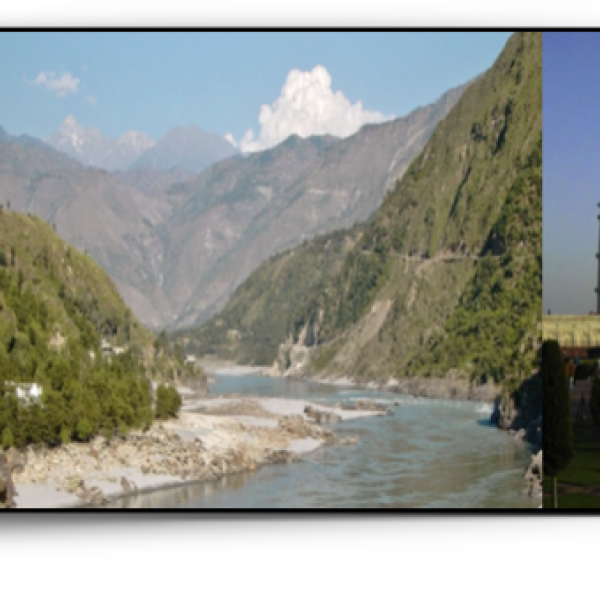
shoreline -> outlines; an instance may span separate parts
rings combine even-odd
[[[379,410],[357,410],[357,402],[366,402],[373,409],[376,403],[371,399],[352,398],[354,409],[346,410],[340,405],[324,405],[304,400],[235,394],[199,398],[193,391],[182,388],[183,406],[178,418],[154,424],[147,433],[131,431],[128,436],[109,441],[99,437],[85,444],[77,443],[46,451],[44,456],[38,457],[27,450],[29,472],[15,477],[17,508],[80,509],[100,506],[126,498],[195,484],[215,482],[230,475],[257,470],[264,465],[295,462],[326,443],[356,444],[358,440],[337,437],[332,431],[322,426],[335,418],[343,421],[385,415],[384,409],[391,408],[395,401],[388,399],[377,400]],[[168,467],[144,464],[144,454],[154,456],[158,453],[163,463],[174,453],[183,464]],[[465,402],[464,398],[433,398],[409,396],[396,401],[455,401]],[[218,370],[223,375],[256,373],[258,368],[236,369]],[[531,468],[537,458],[535,453],[525,476],[528,482],[533,483]],[[38,461],[46,467],[46,477],[36,477]],[[102,464],[91,464],[88,455],[104,453],[99,459]],[[151,447],[150,452],[140,451],[139,443]],[[482,401],[482,408],[489,408],[491,414],[493,405]],[[343,387],[360,388],[348,380]],[[137,445],[137,450],[127,453],[127,446]],[[190,461],[195,464],[188,470],[181,468]],[[318,415],[305,414],[307,409],[322,414]],[[55,469],[56,462],[62,463],[62,469]],[[367,386],[365,390],[374,390],[375,386]]]
[[[415,377],[401,380],[391,377],[386,380],[357,380],[347,376],[327,377],[312,376],[301,373],[278,373],[274,371],[273,366],[266,365],[262,366],[238,365],[232,361],[215,359],[209,360],[199,360],[200,364],[208,375],[240,376],[245,375],[256,375],[278,379],[288,379],[343,388],[353,388],[368,391],[376,390],[414,397],[416,399],[442,399],[480,402],[493,405],[502,395],[502,387],[491,383],[476,385],[463,378],[456,377],[438,378]]]
[[[250,367],[238,366],[242,369],[249,369],[250,373],[258,373],[262,376],[274,378],[284,378],[311,383],[330,385],[340,388],[348,388],[367,391],[377,390],[404,396],[401,401],[441,401],[452,400],[460,402],[476,402],[484,405],[486,414],[489,408],[490,424],[510,437],[517,443],[526,443],[531,454],[523,475],[525,482],[521,494],[542,499],[542,469],[541,416],[526,424],[526,428],[501,427],[499,423],[494,423],[494,416],[498,412],[503,388],[490,383],[482,386],[473,386],[461,380],[450,378],[416,378],[405,380],[390,378],[385,382],[375,380],[358,382],[346,376],[334,379],[313,377],[298,373],[294,374],[276,374],[272,367]],[[456,397],[458,383],[466,384],[469,393],[462,397]],[[405,393],[406,388],[418,393]],[[429,395],[424,393],[424,381]],[[450,394],[439,393],[451,389]],[[436,388],[433,395],[430,391],[432,387]],[[538,434],[534,433],[537,425]],[[381,402],[390,402],[388,399]],[[538,508],[543,508],[541,504]]]
[[[359,439],[340,437],[321,425],[321,418],[325,423],[385,415],[384,411],[344,410],[306,401],[268,398],[247,398],[240,396],[226,399],[186,399],[178,418],[154,424],[148,432],[133,431],[123,438],[105,439],[99,436],[86,443],[72,443],[52,449],[28,447],[24,453],[26,464],[24,471],[14,476],[17,495],[15,499],[18,509],[82,509],[101,506],[130,496],[199,483],[216,481],[228,475],[254,471],[267,464],[292,463],[324,444],[357,444]],[[314,418],[307,416],[304,411],[308,406]]]

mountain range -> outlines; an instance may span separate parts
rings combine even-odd
[[[0,188],[2,192],[1,204],[10,204],[13,210],[36,214],[54,226],[58,233],[77,248],[90,254],[111,276],[129,305],[137,315],[151,316],[170,309],[165,301],[162,305],[160,294],[153,294],[151,301],[146,299],[146,292],[154,290],[161,275],[159,259],[164,255],[163,241],[157,229],[186,197],[177,194],[178,186],[190,179],[190,174],[177,171],[162,173],[144,171],[118,174],[112,174],[100,169],[86,167],[44,143],[30,138],[4,136],[0,141]]]
[[[378,125],[366,125],[349,138],[341,139],[330,136],[314,136],[308,139],[292,136],[276,147],[247,157],[237,157],[217,163],[206,169],[192,185],[191,195],[167,225],[172,242],[166,264],[166,286],[177,315],[171,326],[178,328],[204,321],[222,307],[236,287],[264,260],[275,253],[320,233],[348,226],[368,218],[380,205],[386,191],[392,188],[414,158],[421,150],[438,123],[454,105],[464,90],[463,86],[449,91],[433,104],[417,109],[404,117]]]
[[[38,214],[56,227],[58,233],[78,248],[86,251],[112,276],[124,298],[141,321],[155,329],[191,326],[207,319],[224,305],[237,286],[266,258],[315,235],[365,220],[380,206],[384,196],[426,144],[430,135],[463,93],[464,86],[449,91],[435,103],[418,109],[404,117],[378,125],[365,126],[350,138],[340,139],[330,136],[315,136],[305,139],[293,135],[274,148],[246,156],[235,155],[207,166],[199,175],[177,167],[159,171],[160,162],[172,137],[145,150],[136,161],[154,152],[151,166],[108,172],[105,167],[87,166],[63,152],[34,138],[0,135],[0,204],[10,200],[14,209]],[[86,148],[89,130],[82,130],[73,118],[63,130],[72,132],[70,154],[75,147]],[[91,139],[102,141],[103,136],[92,132]],[[131,134],[127,140],[144,140]],[[193,137],[196,130],[184,130]],[[140,150],[148,141],[135,146]]]
[[[235,147],[224,138],[201,130],[193,125],[186,128],[176,128],[171,130],[151,147],[142,153],[129,165],[129,169],[144,168],[149,168],[157,170],[169,170],[176,168],[199,173],[208,166],[238,153]]]
[[[135,131],[127,131],[116,139],[104,135],[100,130],[93,128],[86,128],[77,121],[74,116],[70,115],[63,122],[59,130],[46,138],[45,142],[86,166],[91,166],[110,171],[120,171],[139,168],[151,168],[157,170],[169,170],[176,168],[198,173],[210,164],[236,154],[237,150],[224,138],[205,132],[194,126],[172,129],[158,141],[154,141],[144,133]]]
[[[63,122],[59,130],[45,139],[46,143],[86,166],[92,166],[111,171],[126,169],[147,150],[156,143],[143,133],[129,130],[117,139],[106,137],[100,130],[93,128],[86,128],[78,122],[73,116],[69,115]]]

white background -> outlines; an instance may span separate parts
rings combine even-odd
[[[218,0],[210,3],[193,0],[171,0],[160,2],[149,0],[105,0],[101,2],[66,0],[6,0],[0,4],[0,23],[5,26],[29,25],[64,26],[198,26],[258,26],[399,27],[466,27],[576,27],[600,25],[600,3],[584,0],[570,0],[566,2],[511,0],[493,1],[471,0],[422,0],[410,2],[399,0],[368,0],[359,2],[348,0],[305,0],[292,2],[280,0]]]
[[[227,520],[186,516],[168,519],[157,515],[90,515],[84,520],[74,515],[17,515],[0,517],[0,598],[21,598],[150,599],[232,598],[270,600],[419,599],[423,598],[491,600],[513,598],[596,598],[598,518],[573,518],[442,517],[366,518]]]
[[[390,518],[234,519],[145,515],[13,515],[0,514],[0,598],[109,598],[230,598],[291,599],[450,598],[491,600],[510,597],[595,597],[600,519],[589,518],[551,518],[538,512],[535,517],[396,517]],[[0,20],[1,25],[76,26],[402,26],[573,26],[600,24],[600,5],[576,0],[561,4],[510,0],[500,2],[432,1],[409,2],[373,0],[359,3],[307,0],[292,6],[282,1],[257,0],[246,3],[220,0],[209,7],[199,2],[170,1],[160,3],[107,0],[97,4],[39,0],[1,3]]]

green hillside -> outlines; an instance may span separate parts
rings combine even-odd
[[[540,32],[514,34],[493,66],[470,85],[445,119],[441,121],[419,157],[415,160],[354,243],[333,262],[312,255],[306,245],[267,262],[240,288],[218,319],[227,316],[227,329],[242,330],[241,323],[251,314],[254,323],[268,323],[271,318],[290,325],[283,334],[277,325],[277,343],[291,340],[310,349],[310,360],[302,364],[302,372],[332,376],[349,375],[362,379],[458,376],[479,383],[494,381],[512,389],[531,370],[537,339],[537,322],[541,317],[542,40]],[[252,355],[243,335],[231,356],[240,359]],[[280,350],[279,362],[282,372],[294,363],[289,346]],[[275,339],[262,357],[268,363],[275,351]],[[335,236],[323,236],[317,245],[324,248]],[[207,329],[201,329],[191,337],[201,341]],[[305,279],[307,271],[314,280],[317,271],[319,285]],[[280,272],[290,280],[284,285]]]
[[[127,308],[113,283],[93,260],[65,243],[41,218],[1,209],[0,214],[0,430],[2,445],[23,445],[34,442],[55,443],[72,439],[86,439],[98,430],[109,436],[116,430],[123,432],[130,428],[150,425],[153,418],[148,376],[152,373],[159,378],[177,363],[155,351],[155,337],[139,323]],[[25,409],[16,399],[15,384],[36,382],[44,389],[42,402]],[[102,357],[101,339],[113,347],[122,349],[123,353],[106,360]]]
[[[308,305],[313,299],[318,298],[330,279],[342,266],[344,258],[360,238],[362,227],[357,227],[317,237],[266,261],[239,287],[223,311],[196,330],[183,331],[175,334],[175,339],[184,339],[191,351],[201,354],[212,354],[244,364],[264,365],[273,363],[277,356],[280,343],[288,337],[290,332],[298,328]]]
[[[472,277],[462,294],[458,306],[445,323],[442,331],[417,352],[406,366],[417,374],[443,376],[451,367],[463,370],[484,383],[489,377],[495,381],[508,383],[511,388],[516,387],[531,371],[538,343],[536,325],[541,318],[542,244],[542,139],[540,135],[508,193],[499,217],[492,227]]]

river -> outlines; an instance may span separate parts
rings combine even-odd
[[[446,509],[463,508],[536,508],[540,501],[521,495],[524,471],[529,461],[530,449],[527,444],[514,441],[508,434],[489,425],[491,405],[457,400],[417,399],[374,390],[359,390],[286,379],[247,375],[219,376],[211,388],[212,395],[233,394],[309,400],[330,404],[355,398],[371,398],[383,401],[400,401],[403,405],[394,408],[394,416],[354,420],[331,426],[338,434],[359,436],[361,442],[355,446],[325,446],[303,456],[302,461],[293,464],[265,466],[257,472],[231,476],[216,482],[186,485],[113,501],[107,508],[284,509],[297,508],[303,509],[434,508]]]

